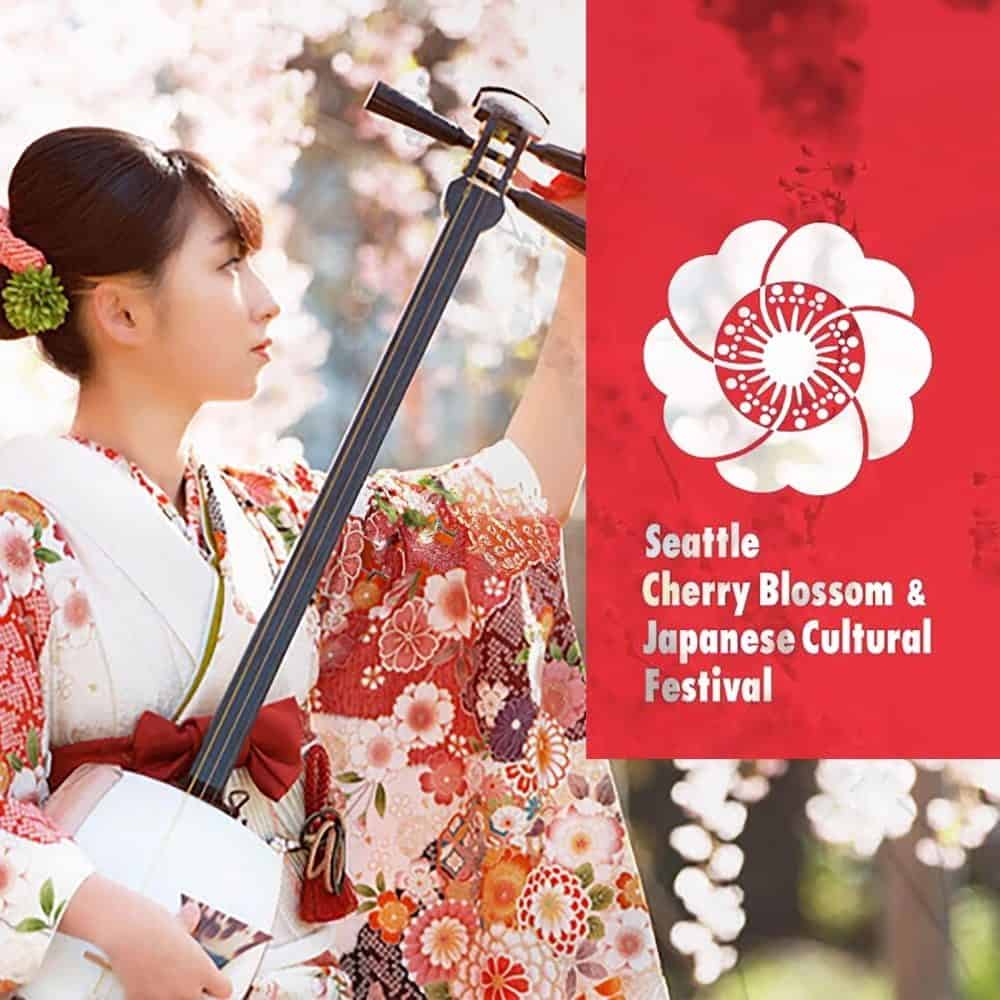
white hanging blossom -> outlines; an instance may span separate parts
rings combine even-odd
[[[671,789],[671,796],[691,820],[671,831],[669,843],[687,863],[674,880],[674,892],[692,918],[675,922],[669,935],[674,948],[691,959],[695,981],[710,984],[735,965],[738,955],[735,944],[747,920],[743,907],[743,892],[737,881],[744,866],[744,851],[734,842],[743,831],[748,815],[748,805],[766,797],[773,779],[786,771],[786,762],[778,760],[674,760],[675,765],[686,773]]]
[[[918,840],[916,847],[918,859],[930,866],[956,870],[964,865],[969,851],[981,846],[1000,820],[1000,761],[993,759],[955,759],[951,760],[921,760],[914,763],[930,771],[940,772],[947,795],[932,798],[926,805],[926,835]]]
[[[860,856],[871,857],[885,838],[900,837],[909,831],[917,815],[916,805],[910,793],[916,778],[916,767],[908,760],[822,760],[817,764],[816,779],[821,792],[807,803],[807,814],[819,836],[830,843],[851,845]]]
[[[914,848],[917,858],[928,866],[954,870],[963,866],[971,850],[981,847],[1000,820],[1000,761],[992,759],[920,760],[893,759],[873,760],[826,759],[816,762],[817,793],[806,802],[806,814],[816,837],[865,859],[873,857],[883,843],[920,829]],[[687,864],[675,879],[674,890],[691,916],[673,924],[670,939],[677,951],[691,959],[693,976],[698,983],[710,983],[734,966],[737,958],[735,943],[743,927],[742,892],[736,883],[747,858],[736,843],[746,819],[746,807],[766,796],[773,779],[786,772],[786,760],[674,760],[675,765],[686,773],[671,789],[671,798],[687,812],[690,821],[672,830],[668,841]],[[920,769],[940,773],[943,793],[928,799],[920,813],[913,792]]]

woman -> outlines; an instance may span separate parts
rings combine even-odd
[[[258,210],[199,156],[106,128],[69,128],[45,135],[27,147],[12,173],[8,213],[0,217],[1,338],[37,335],[46,359],[80,382],[79,399],[71,430],[56,440],[9,442],[0,455],[0,991],[14,992],[37,975],[55,930],[90,941],[105,953],[130,1000],[170,1000],[229,995],[230,984],[191,936],[200,914],[188,905],[177,915],[101,874],[43,806],[52,785],[97,751],[136,754],[139,721],[148,709],[176,722],[212,714],[318,492],[323,475],[300,464],[250,469],[203,464],[186,441],[189,423],[205,401],[250,399],[267,356],[267,326],[280,310],[253,265],[262,237]],[[299,745],[307,766],[289,787],[266,794],[242,766],[228,787],[247,794],[243,814],[257,833],[294,840],[317,801],[337,809],[345,824],[348,883],[336,899],[303,885],[304,852],[288,852],[277,922],[251,997],[665,997],[648,913],[607,763],[584,758],[583,667],[563,588],[560,527],[569,515],[583,469],[583,264],[571,258],[540,364],[502,442],[433,470],[375,472],[358,499],[268,698],[292,697],[311,719]],[[221,625],[203,648],[190,635],[197,589],[169,589],[167,563],[202,581],[211,569],[225,586]],[[44,266],[61,282],[67,302],[44,285]]]

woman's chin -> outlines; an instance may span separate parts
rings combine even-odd
[[[234,398],[240,401],[245,401],[254,398],[260,389],[262,369],[257,369],[246,381],[239,395]]]
[[[233,403],[250,401],[256,396],[260,388],[258,376],[239,386],[228,385],[220,388],[210,395],[206,402],[215,403]]]

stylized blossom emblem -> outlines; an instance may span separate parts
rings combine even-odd
[[[757,220],[733,230],[716,254],[691,259],[675,272],[668,289],[669,317],[656,324],[647,334],[643,357],[648,378],[665,394],[664,423],[673,443],[692,456],[713,459],[724,480],[750,492],[771,492],[789,486],[809,495],[825,495],[842,489],[856,478],[864,458],[879,459],[899,449],[909,437],[913,421],[912,398],[930,373],[931,353],[927,338],[913,320],[914,292],[904,273],[886,261],[866,257],[856,239],[840,225],[814,222],[792,231],[773,221]]]

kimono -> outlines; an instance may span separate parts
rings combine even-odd
[[[289,852],[273,939],[248,998],[306,998],[503,1000],[667,997],[646,900],[608,762],[585,757],[585,670],[566,596],[560,524],[547,512],[532,465],[511,440],[503,439],[472,456],[429,469],[374,471],[357,499],[268,698],[296,697],[331,762],[331,801],[346,823],[347,870],[361,903],[353,913],[326,924],[305,924],[297,916],[302,856]],[[190,450],[184,476],[184,515],[141,469],[111,448],[66,434],[77,458],[112,469],[129,502],[147,504],[172,535],[144,532],[142,557],[153,570],[173,557],[195,584],[162,592],[162,608],[98,560],[100,546],[40,498],[0,478],[0,996],[14,995],[37,974],[66,904],[94,867],[78,844],[45,813],[52,749],[82,740],[128,735],[146,708],[177,718],[212,711],[231,678],[254,625],[319,493],[324,474],[300,462],[252,468],[211,467]],[[296,838],[304,816],[302,779],[276,802],[262,796],[241,767],[226,786],[247,792],[245,815],[258,833]],[[212,600],[198,573],[217,576],[225,611],[208,665],[182,629],[166,628],[171,602]],[[116,649],[133,654],[127,672]]]

